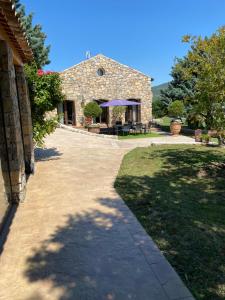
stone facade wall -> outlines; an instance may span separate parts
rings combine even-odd
[[[83,117],[83,110],[82,103],[86,104],[91,101],[98,100],[128,99],[139,100],[141,103],[141,121],[146,123],[152,118],[152,102],[151,81],[149,77],[127,66],[121,64],[100,54],[62,72],[61,75],[63,86],[63,91],[66,96],[66,100],[73,100],[75,103],[76,125],[79,126]],[[97,74],[98,69],[103,69],[105,73],[102,77]]]

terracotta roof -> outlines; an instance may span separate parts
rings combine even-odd
[[[18,14],[15,9],[15,5],[13,4],[12,0],[0,0],[0,25],[4,30],[13,45],[18,52],[21,57],[22,61],[25,63],[30,61],[33,60],[33,54],[28,41],[26,37],[26,35],[22,27]]]

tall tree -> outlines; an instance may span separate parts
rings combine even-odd
[[[182,102],[185,106],[185,110],[187,118],[187,122],[190,128],[200,127],[200,119],[195,115],[191,114],[194,98],[194,88],[196,80],[195,75],[190,78],[186,78],[183,73],[183,69],[189,66],[191,62],[185,57],[182,58],[177,58],[171,72],[172,80],[169,84],[167,88],[160,91],[160,100],[162,103],[161,105],[166,113],[168,113],[168,108],[171,103],[178,100]]]
[[[194,77],[186,79],[183,75],[182,69],[187,67],[190,63],[186,57],[183,58],[177,58],[175,64],[172,68],[171,74],[172,78],[173,78],[171,82],[169,83],[167,88],[163,90],[161,90],[160,97],[161,97],[161,101],[167,106],[172,102],[176,100],[181,100],[184,102],[191,97],[193,97],[193,92],[195,83],[195,79]]]
[[[27,37],[31,48],[32,49],[37,68],[41,68],[45,65],[50,63],[49,56],[50,46],[45,46],[45,42],[47,37],[45,33],[42,31],[42,27],[39,23],[33,26],[33,13],[26,15],[25,10],[25,6],[20,3],[20,0],[16,0],[14,1],[15,3],[16,9],[20,16],[22,26],[26,32]]]
[[[33,13],[26,15],[24,5],[20,4],[20,0],[14,0],[17,12],[19,13],[22,25],[27,37],[34,56],[34,61],[30,64],[25,65],[25,73],[28,84],[30,97],[33,128],[33,137],[36,144],[40,146],[44,145],[44,137],[54,131],[58,123],[58,116],[54,114],[49,114],[48,112],[55,110],[59,104],[63,101],[64,97],[61,87],[61,80],[59,74],[54,72],[39,70],[46,64],[50,63],[48,56],[49,56],[50,46],[45,46],[46,35],[42,30],[42,26],[39,24],[33,26],[32,22],[33,20]]]
[[[225,128],[225,27],[220,27],[212,36],[208,38],[185,36],[183,41],[190,43],[191,47],[186,57],[190,63],[186,68],[181,69],[182,74],[187,80],[191,80],[195,75],[196,79],[194,90],[194,102],[192,111],[197,114],[201,115],[204,119],[207,128],[217,130],[220,143],[223,139],[223,135]]]

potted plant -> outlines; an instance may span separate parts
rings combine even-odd
[[[117,106],[113,107],[112,111],[112,115],[113,123],[116,124],[117,122],[121,122],[122,125],[122,123],[123,117],[126,110],[126,107],[124,106]]]
[[[90,103],[86,104],[84,108],[85,124],[87,127],[89,132],[98,133],[100,132],[100,124],[93,124],[93,119],[98,117],[101,115],[102,111],[101,107],[95,102],[94,101],[92,102],[88,102]]]
[[[200,129],[196,129],[195,132],[195,141],[197,142],[201,142],[202,140],[202,130]]]
[[[170,104],[168,108],[168,112],[169,116],[173,118],[170,125],[170,130],[172,135],[179,135],[179,134],[181,130],[182,122],[181,118],[184,114],[184,105],[182,101],[178,100],[176,100]]]

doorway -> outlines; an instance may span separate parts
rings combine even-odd
[[[125,122],[141,122],[141,105],[135,105],[133,106],[128,106],[126,107],[125,116]],[[140,102],[140,100],[132,99],[127,100],[130,101]]]
[[[75,126],[76,124],[75,109],[75,105],[74,101],[69,100],[65,100],[64,103],[63,107],[64,119],[64,124],[68,125],[72,125]]]
[[[108,126],[109,122],[109,107],[103,107],[102,110],[102,112],[100,116],[95,119],[95,122],[98,123],[103,124],[107,124]],[[105,100],[95,100],[95,102],[99,105],[107,101]]]

